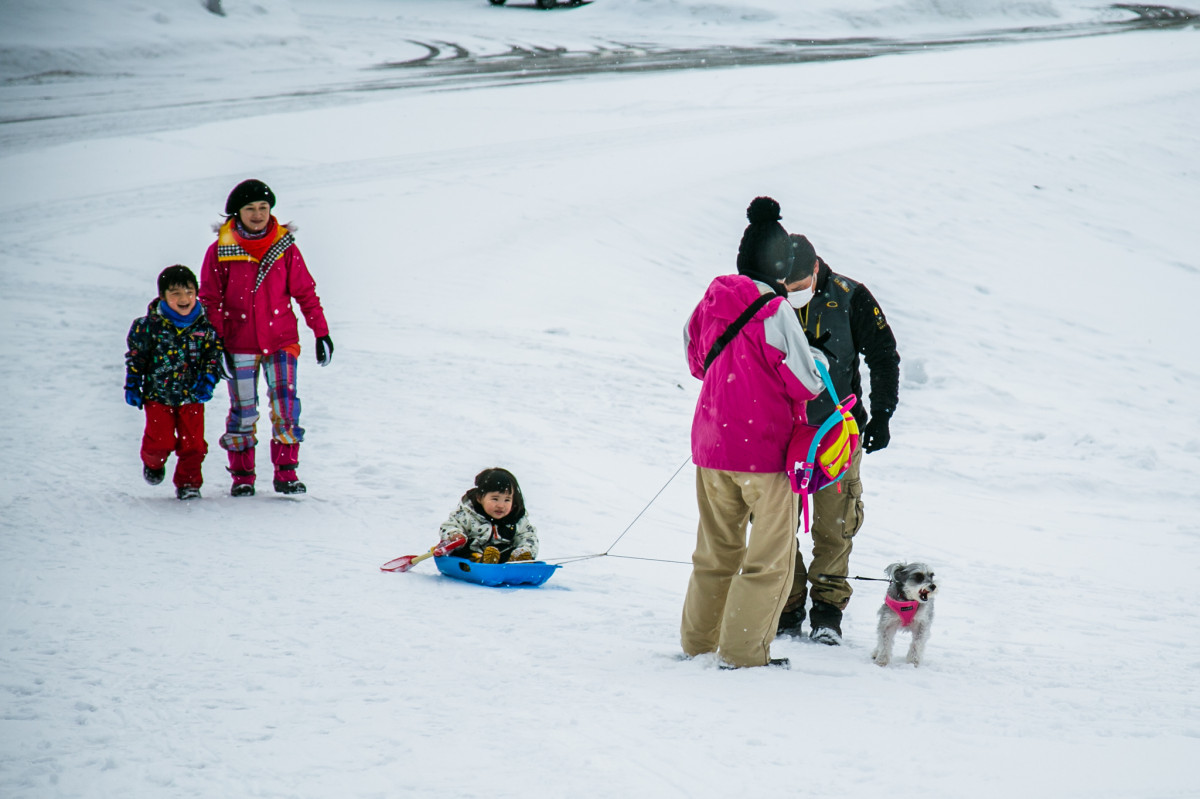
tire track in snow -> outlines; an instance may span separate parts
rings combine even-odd
[[[0,98],[6,111],[0,117],[0,150],[6,151],[108,135],[158,131],[194,126],[212,120],[262,115],[360,101],[379,92],[458,90],[476,87],[576,79],[591,75],[796,64],[860,59],[941,49],[987,46],[1110,35],[1137,31],[1200,28],[1200,13],[1179,7],[1118,3],[1107,8],[1129,14],[1126,19],[1000,29],[934,37],[812,39],[788,38],[741,46],[719,46],[681,49],[651,43],[603,42],[591,49],[575,50],[557,46],[511,45],[499,52],[478,53],[452,41],[407,41],[426,52],[412,59],[382,63],[365,70],[349,71],[313,86],[310,72],[292,78],[272,75],[273,92],[254,96],[227,97],[214,88],[214,94],[180,97],[176,83],[153,76],[131,76],[119,82],[118,89],[89,92],[86,85],[97,76],[47,73],[0,82]],[[35,103],[28,98],[30,87],[65,81],[71,90],[48,96],[41,89]]]

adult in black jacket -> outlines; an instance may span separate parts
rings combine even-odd
[[[898,403],[899,361],[895,338],[880,307],[866,286],[834,271],[820,258],[812,300],[796,311],[809,341],[830,355],[830,376],[840,399],[853,392],[860,400],[851,408],[860,428],[862,445],[842,482],[813,494],[812,555],[808,569],[798,549],[793,586],[780,621],[779,634],[798,635],[805,616],[806,592],[814,600],[809,618],[812,639],[832,645],[841,644],[841,617],[853,591],[847,579],[821,579],[820,574],[848,576],[852,542],[863,522],[862,484],[860,477],[861,455],[885,448],[890,440],[889,422]],[[806,405],[809,422],[820,425],[835,409],[827,391]],[[860,354],[870,371],[869,416],[864,406],[860,373]],[[792,235],[794,248],[812,248],[805,237]]]

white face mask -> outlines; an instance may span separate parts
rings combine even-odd
[[[815,292],[811,284],[808,288],[787,293],[787,299],[790,305],[796,309],[800,309],[806,306],[814,296]]]

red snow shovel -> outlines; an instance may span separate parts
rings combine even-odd
[[[464,545],[467,540],[464,535],[450,541],[442,542],[432,548],[428,552],[418,555],[403,556],[392,560],[380,567],[382,571],[393,572],[406,572],[418,563],[428,558],[435,556],[439,557],[444,556]]]

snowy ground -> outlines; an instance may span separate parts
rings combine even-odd
[[[7,415],[0,447],[0,797],[676,797],[761,796],[1196,797],[1200,751],[1200,613],[1193,606],[1200,547],[1200,377],[1191,324],[1199,283],[1200,28],[1180,27],[794,65],[590,75],[553,80],[382,85],[379,65],[421,57],[421,43],[454,43],[480,58],[517,48],[584,52],[632,42],[666,47],[753,46],[775,39],[917,36],[1112,22],[1132,13],[1079,2],[614,0],[549,12],[476,0],[224,0],[224,19],[195,2],[10,0],[0,5],[0,392]],[[712,276],[730,271],[749,199],[776,196],[788,230],[807,233],[834,267],[869,284],[890,315],[905,362],[892,446],[866,458],[867,523],[855,547],[854,574],[877,577],[892,560],[928,560],[942,585],[934,636],[921,669],[870,663],[878,584],[858,583],[840,650],[781,639],[772,649],[792,670],[718,671],[710,661],[678,662],[678,621],[695,529],[691,466],[683,468],[696,386],[682,359],[680,328]],[[122,403],[124,333],[152,295],[154,274],[174,261],[198,266],[229,188],[249,175],[268,181],[317,279],[337,348],[331,367],[318,370],[305,332],[303,498],[231,499],[217,439],[226,401],[209,404],[205,499],[185,504],[141,481],[137,450],[143,417]],[[540,589],[485,589],[439,577],[430,563],[402,576],[377,571],[386,559],[424,550],[479,468],[504,464],[520,477],[549,561],[605,552],[664,484],[668,484],[607,557],[570,563]]]

